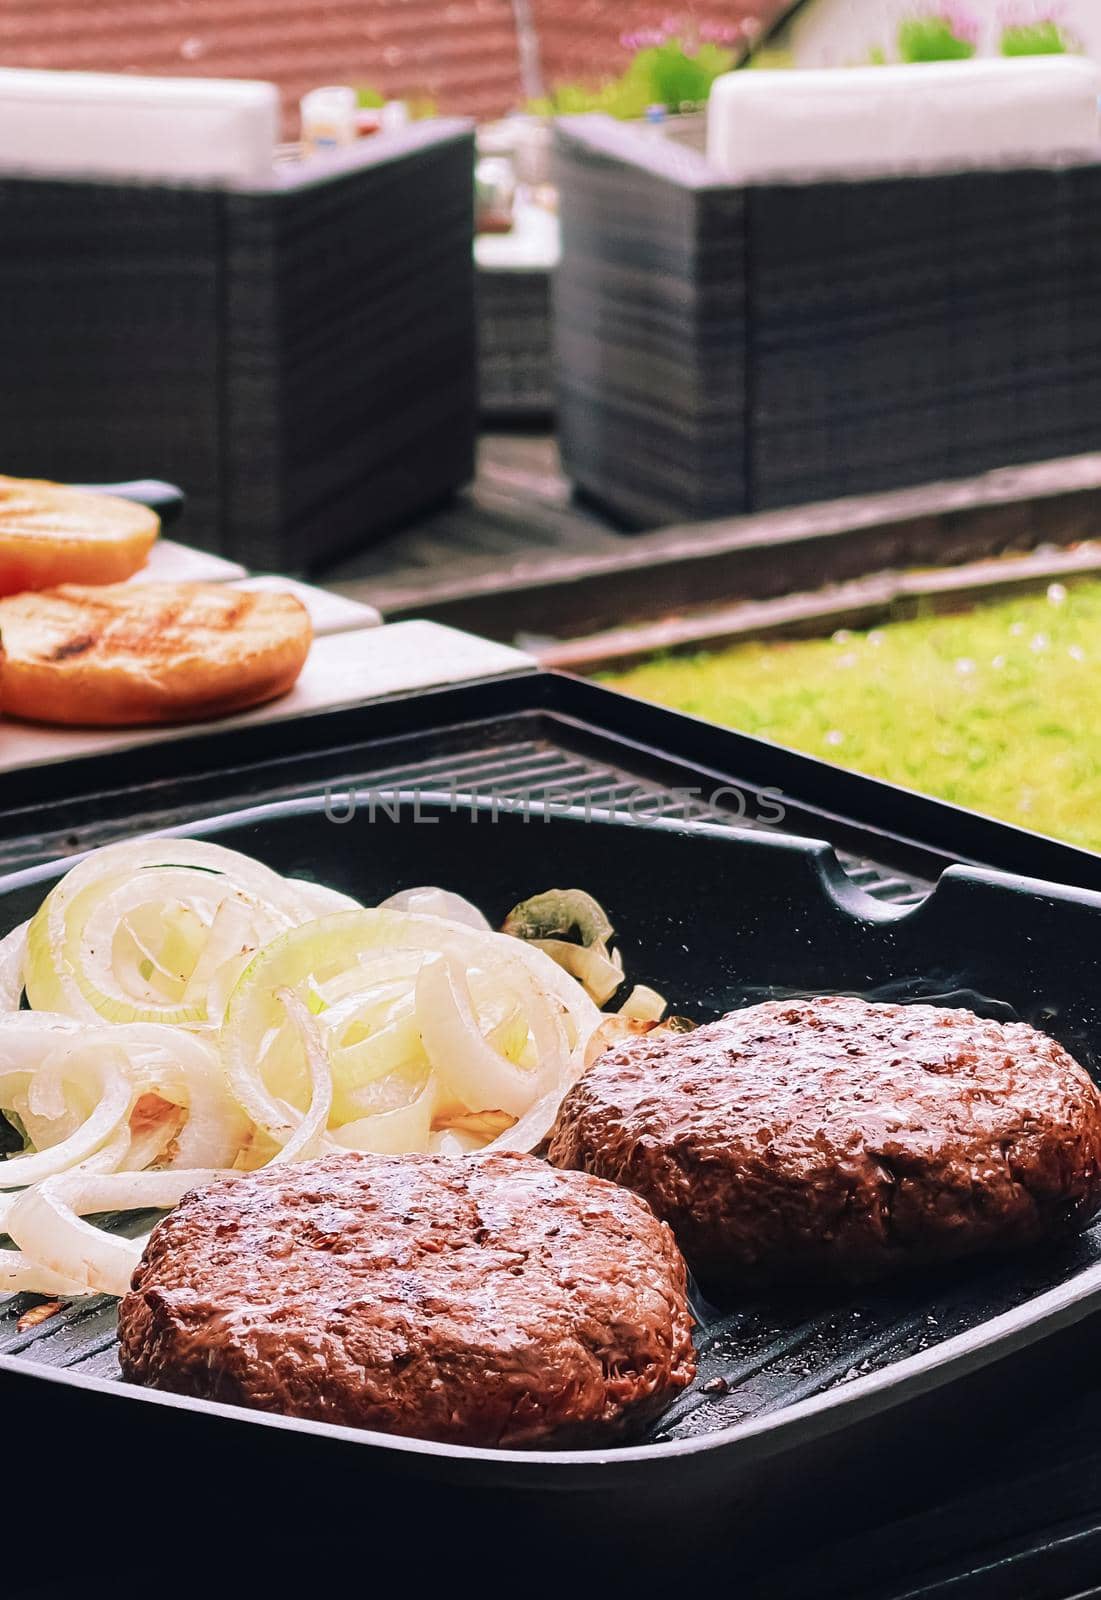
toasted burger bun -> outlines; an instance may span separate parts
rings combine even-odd
[[[105,584],[122,581],[143,567],[160,528],[159,518],[147,508],[115,497],[86,492],[47,482],[0,476],[0,595],[47,588],[62,582]]]
[[[8,715],[42,722],[90,726],[140,725],[198,720],[224,715],[277,697],[292,687],[307,657],[313,633],[308,613],[295,596],[274,592],[246,592],[213,584],[161,584],[94,587],[64,585],[48,592],[19,594],[0,600],[0,708]]]

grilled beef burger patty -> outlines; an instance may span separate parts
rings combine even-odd
[[[871,1279],[901,1266],[946,1261],[987,1249],[1025,1245],[1088,1219],[1101,1206],[1101,1094],[1063,1047],[1026,1024],[986,1021],[965,1010],[869,1003],[849,997],[757,1004],[688,1034],[645,1035],[611,1049],[595,1062],[563,1102],[548,1150],[552,1163],[601,1175],[640,1193],[673,1228],[691,1268],[713,1289],[756,1280]]]
[[[503,1153],[470,1159],[347,1154],[230,1179],[192,1193],[155,1228],[119,1313],[120,1356],[124,1377],[155,1387],[274,1412],[453,1443],[486,1446],[534,1446],[596,1442],[638,1430],[662,1411],[695,1374],[684,1265],[670,1232],[637,1197],[595,1177],[556,1170],[533,1158]]]

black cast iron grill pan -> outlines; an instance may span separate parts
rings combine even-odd
[[[970,1006],[988,1015],[1027,1020],[1056,1036],[1095,1075],[1101,1074],[1101,994],[1096,981],[1101,895],[954,867],[919,904],[883,902],[853,883],[828,845],[697,822],[618,823],[566,813],[509,812],[420,794],[400,807],[361,809],[346,825],[331,822],[320,799],[258,807],[185,830],[248,851],[281,871],[335,884],[367,902],[417,882],[442,882],[475,900],[497,919],[524,894],[553,881],[583,884],[606,905],[620,933],[628,974],[663,990],[675,1010],[703,1019],[776,994],[835,992]],[[807,1488],[847,1439],[935,1414],[951,1392],[975,1379],[1008,1394],[1014,1368],[1101,1308],[1101,1225],[1063,1245],[851,1294],[756,1298],[722,1309],[699,1304],[700,1378],[643,1442],[619,1449],[560,1453],[471,1451],[301,1423],[129,1389],[118,1382],[113,1303],[80,1304],[34,1329],[18,1330],[25,1297],[0,1308],[0,1402],[33,1431],[39,1405],[66,1417],[69,1429],[103,1413],[152,1440],[209,1427],[208,1441],[257,1435],[282,1449],[335,1447],[346,1471],[448,1481],[454,1491],[596,1487],[638,1505],[658,1487],[696,1485],[695,1515],[717,1494],[730,1506],[785,1471]],[[6,928],[29,914],[64,864],[17,873],[0,882],[0,922]]]

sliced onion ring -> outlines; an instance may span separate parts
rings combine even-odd
[[[88,1053],[88,1048],[75,1038],[51,1053],[41,1065],[45,1071],[55,1070],[63,1075],[78,1071],[97,1089],[97,1099],[93,1110],[76,1131],[60,1143],[43,1150],[12,1157],[0,1164],[0,1188],[19,1188],[64,1172],[93,1154],[107,1141],[128,1115],[133,1096],[132,1085],[127,1081],[116,1051]],[[2,1086],[11,1080],[6,1073],[0,1080],[0,1097],[8,1098]]]
[[[0,1294],[29,1293],[57,1296],[73,1296],[87,1293],[84,1284],[66,1278],[38,1265],[20,1252],[5,1249],[0,1251]]]
[[[296,1130],[269,1165],[308,1160],[320,1153],[327,1143],[325,1136],[333,1098],[332,1073],[318,1025],[304,1004],[292,990],[284,987],[277,994],[302,1042],[311,1081],[311,1102]]]
[[[186,1005],[147,1003],[128,993],[112,974],[112,957],[101,926],[93,940],[86,934],[105,902],[120,895],[133,913],[147,890],[153,903],[175,883],[183,900],[201,900],[213,920],[218,903],[236,893],[253,903],[261,926],[253,946],[261,945],[281,926],[294,926],[317,915],[307,893],[260,863],[211,842],[155,837],[107,846],[80,861],[51,890],[29,925],[24,973],[27,994],[32,1006],[89,1020],[190,1022],[204,1020],[203,1002],[192,995]],[[110,947],[117,923],[107,930]]]
[[[215,1172],[193,1170],[158,1173],[124,1173],[105,1175],[73,1173],[55,1177],[23,1192],[10,1208],[7,1219],[9,1234],[30,1262],[80,1287],[80,1292],[125,1295],[145,1241],[116,1237],[81,1220],[86,1213],[113,1212],[147,1208],[169,1209],[177,1205],[187,1191],[225,1176]]]
[[[289,932],[268,946],[248,967],[231,996],[222,1033],[222,1046],[230,1090],[251,1120],[278,1145],[286,1146],[303,1115],[273,1091],[263,1074],[265,1040],[281,1022],[273,995],[284,987],[306,1002],[339,992],[338,1018],[350,1018],[356,1011],[356,984],[369,988],[378,953],[414,952],[423,958],[411,966],[408,981],[419,980],[429,957],[447,957],[456,976],[476,970],[520,1003],[534,1041],[537,1066],[530,1070],[519,1068],[472,1035],[478,1026],[454,999],[446,979],[434,978],[448,1021],[443,1029],[433,1026],[429,1001],[418,1007],[418,1023],[430,1062],[451,1081],[456,1069],[441,1066],[448,1054],[447,1035],[465,1043],[465,1089],[455,1092],[474,1096],[473,1111],[500,1109],[519,1116],[558,1081],[565,1087],[579,1048],[600,1023],[600,1015],[581,987],[540,951],[503,935],[468,928],[434,917],[373,909],[335,914]],[[479,1075],[471,1062],[481,1060],[490,1083],[506,1085],[507,1105],[501,1105],[486,1088],[474,1094]]]
[[[423,1086],[409,1104],[346,1123],[334,1131],[332,1137],[338,1147],[384,1154],[397,1154],[426,1149],[429,1143],[433,1109],[437,1088],[435,1079],[430,1073]]]
[[[399,891],[380,902],[378,909],[432,916],[485,932],[491,931],[491,925],[481,910],[464,897],[436,886],[422,886]]]
[[[30,924],[29,920],[14,929],[0,941],[0,1011],[17,1013],[20,1007],[24,985],[23,974],[26,956],[27,935]]]
[[[538,1073],[517,1067],[496,1052],[482,1035],[474,1015],[465,973],[445,955],[431,957],[422,964],[416,987],[416,1015],[426,1053],[443,1086],[471,1109],[500,1110],[519,1119],[547,1089],[560,1072],[560,1061],[554,1060]]]
[[[470,901],[437,887],[405,890],[374,910],[326,887],[287,878],[219,844],[161,837],[108,847],[80,861],[53,887],[32,921],[0,940],[0,1106],[21,1119],[31,1147],[0,1165],[0,1220],[24,1253],[0,1250],[0,1290],[18,1287],[50,1294],[124,1292],[143,1243],[113,1237],[81,1220],[86,1212],[175,1205],[186,1189],[248,1165],[306,1160],[331,1149],[468,1151],[486,1147],[530,1149],[543,1140],[603,1018],[584,989],[618,987],[622,963],[597,937],[552,950],[563,931],[611,935],[602,910],[571,890],[548,924],[525,929],[527,939],[495,933]],[[657,998],[638,990],[624,1009],[656,1009]],[[33,1011],[20,1011],[24,988]]]

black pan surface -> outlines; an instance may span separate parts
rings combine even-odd
[[[366,794],[356,814],[339,823],[320,800],[261,807],[189,830],[245,850],[282,871],[331,883],[369,903],[403,886],[437,881],[470,896],[496,920],[528,892],[564,881],[585,886],[605,904],[618,930],[629,976],[661,989],[675,1010],[703,1020],[762,998],[829,991],[966,1006],[992,1016],[1024,1019],[1055,1035],[1094,1075],[1101,1075],[1101,993],[1095,979],[1101,895],[952,867],[920,904],[884,904],[851,882],[826,844],[700,824],[630,824],[429,799],[422,794],[402,806],[374,804]],[[350,1434],[362,1448],[405,1458],[406,1470],[447,1459],[447,1474],[514,1482],[521,1472],[540,1482],[630,1479],[673,1462],[705,1457],[714,1473],[733,1485],[759,1463],[889,1410],[1026,1349],[1101,1306],[1101,1225],[1058,1247],[844,1295],[758,1298],[720,1309],[699,1302],[700,1377],[642,1444],[605,1452],[478,1452]],[[0,1312],[0,1376],[50,1371],[78,1385],[117,1377],[111,1303],[82,1305],[32,1331],[16,1328],[27,1302],[17,1298]],[[12,875],[0,884],[0,920],[6,928],[29,914],[64,864]]]

